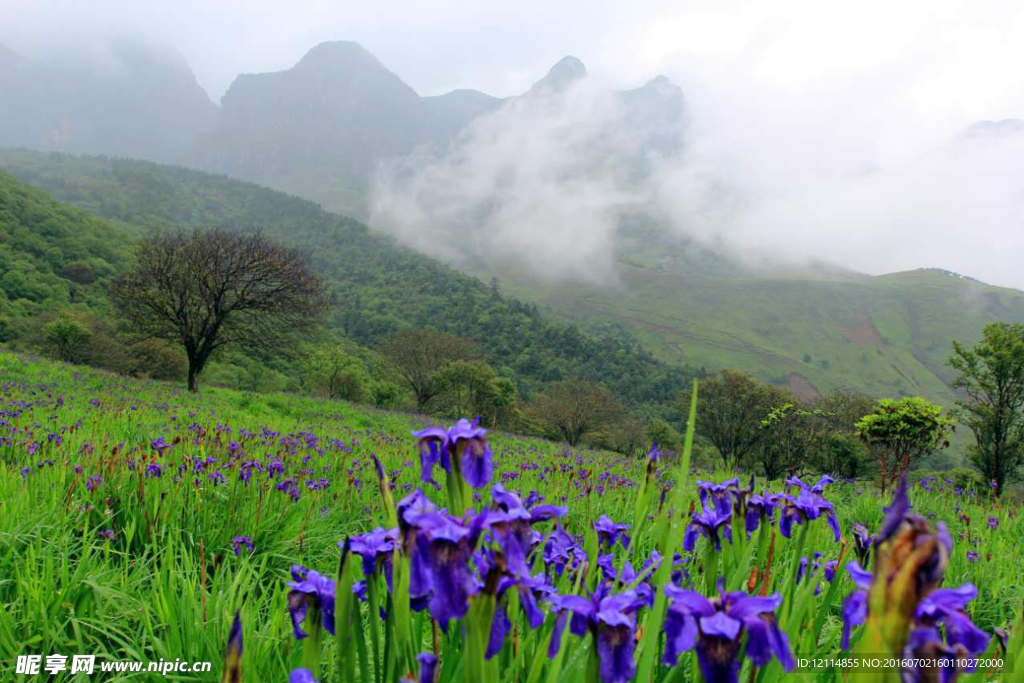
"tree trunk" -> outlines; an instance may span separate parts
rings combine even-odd
[[[195,360],[189,357],[188,364],[188,375],[187,382],[188,390],[193,393],[197,393],[197,378],[199,373],[199,369]]]

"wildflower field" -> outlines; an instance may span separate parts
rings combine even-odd
[[[654,681],[1024,680],[1022,608],[1024,515],[982,490],[964,490],[942,478],[911,479],[881,496],[872,482],[833,481],[827,476],[770,482],[726,472],[690,472],[688,447],[676,455],[653,449],[635,459],[485,431],[469,420],[439,428],[420,418],[289,396],[247,394],[211,388],[196,397],[172,386],[0,353],[0,680],[12,679],[19,654],[94,653],[100,660],[213,660],[212,674],[169,674],[168,680],[347,681]],[[878,663],[851,669],[833,661],[857,656]],[[63,680],[100,680],[79,673]]]

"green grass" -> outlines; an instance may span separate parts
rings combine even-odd
[[[243,681],[281,681],[303,661],[302,646],[293,638],[286,608],[289,567],[297,563],[334,576],[338,558],[337,541],[384,521],[371,454],[380,457],[395,484],[396,500],[419,481],[417,448],[408,431],[423,426],[423,418],[286,395],[262,395],[210,388],[195,397],[172,385],[132,379],[0,352],[0,481],[0,670],[5,681],[18,654],[97,654],[101,660],[213,660],[214,675],[179,676],[178,680],[216,680],[233,613],[241,607],[244,638]],[[550,503],[570,506],[566,529],[584,535],[600,514],[639,526],[631,550],[636,565],[665,538],[660,516],[645,524],[633,482],[643,482],[644,462],[601,452],[570,450],[557,443],[490,433],[496,476],[524,494],[536,488]],[[1010,624],[1020,606],[1024,520],[1017,507],[996,507],[983,495],[963,498],[943,484],[944,491],[912,490],[914,511],[948,523],[955,543],[944,585],[976,584],[980,596],[968,606],[972,618],[986,631]],[[840,569],[834,591],[796,590],[779,616],[797,654],[839,654],[840,602],[853,586]],[[828,487],[845,537],[854,520],[878,528],[882,503],[865,482]],[[745,586],[755,546],[726,545],[721,560],[730,588]],[[502,653],[501,681],[509,681],[528,652],[540,652],[548,625],[533,633],[517,618],[523,651]],[[803,554],[820,549],[823,563],[841,552],[824,523],[809,524]],[[245,461],[282,462],[286,472],[276,479],[254,471],[248,485],[238,478]],[[793,568],[798,546],[796,533],[790,541],[777,537],[775,567]],[[587,656],[569,653],[561,664],[560,680],[581,680]],[[251,536],[255,551],[233,554],[232,537]],[[286,477],[297,477],[299,500],[274,487]],[[160,437],[179,442],[158,458],[150,442]],[[791,570],[779,569],[772,587],[786,591]],[[457,628],[441,640],[442,650],[461,646]],[[429,626],[416,619],[423,641],[417,647],[430,648]],[[164,465],[161,477],[145,476],[150,461]],[[696,499],[691,483],[680,491],[680,501]],[[326,487],[312,491],[303,483],[328,478]],[[656,665],[656,680],[666,680],[673,670]],[[803,675],[804,680],[835,680],[831,674]],[[696,574],[704,549],[698,546],[691,569]],[[967,549],[981,553],[981,562],[967,563]],[[996,531],[985,525],[989,514],[1001,520]],[[226,481],[215,486],[211,472],[222,471]],[[727,474],[706,472],[694,477],[720,479]],[[815,630],[799,623],[814,614]],[[210,460],[205,471],[196,473],[196,463]],[[765,681],[782,674],[768,667]],[[91,491],[89,477],[103,478]],[[329,641],[325,661],[334,661]],[[114,530],[112,541],[99,532]],[[443,675],[456,676],[454,664]],[[626,557],[619,547],[616,564]]]

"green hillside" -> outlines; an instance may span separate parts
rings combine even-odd
[[[211,225],[264,230],[266,234],[307,251],[325,279],[331,304],[328,327],[366,347],[403,327],[427,327],[474,339],[500,374],[515,379],[524,397],[545,382],[576,376],[605,383],[630,405],[663,414],[695,372],[691,369],[657,360],[620,328],[610,328],[600,335],[583,335],[575,326],[552,321],[539,313],[536,306],[512,299],[473,276],[462,274],[372,231],[357,221],[326,212],[316,204],[252,184],[190,170],[137,161],[6,150],[0,152],[0,165],[21,181],[45,189],[56,198],[110,221],[110,245],[120,245],[149,229]]]
[[[261,227],[271,235],[310,250],[320,271],[330,274],[333,327],[362,345],[371,345],[401,326],[426,326],[475,338],[505,375],[519,378],[525,394],[540,383],[566,376],[583,376],[607,382],[632,404],[666,404],[689,372],[672,366],[740,368],[805,395],[841,388],[888,396],[920,394],[950,405],[947,360],[951,338],[973,343],[986,321],[1024,321],[1024,293],[930,269],[877,277],[826,268],[758,274],[694,245],[626,238],[616,259],[621,280],[616,287],[577,285],[550,286],[509,269],[481,270],[480,276],[500,275],[500,291],[398,245],[354,220],[328,213],[313,203],[225,177],[143,162],[0,150],[0,165],[23,181],[44,188],[54,196],[110,221],[124,235],[164,226],[219,224],[247,229]],[[553,324],[538,312],[538,307],[592,332],[582,336],[576,328]]]
[[[976,342],[985,323],[997,320],[1024,322],[1024,292],[990,286],[940,270],[920,270],[875,277],[860,274],[835,272],[758,275],[688,274],[687,269],[655,267],[632,254],[619,257],[620,284],[612,289],[581,285],[547,286],[524,277],[511,278],[509,286],[513,292],[585,327],[611,323],[623,325],[661,359],[669,361],[746,370],[776,384],[785,384],[805,397],[837,388],[857,390],[880,396],[923,395],[948,405],[953,397],[946,383],[952,378],[945,363],[951,352],[951,339]]]
[[[129,256],[124,232],[85,212],[53,201],[45,192],[20,184],[0,169],[0,341],[17,333],[18,323],[46,312],[68,307],[85,307],[106,311],[105,285],[109,278],[127,265]]]

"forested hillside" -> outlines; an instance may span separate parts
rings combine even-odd
[[[307,251],[326,280],[331,304],[329,326],[360,344],[371,347],[401,327],[426,327],[475,340],[498,372],[515,380],[526,397],[542,383],[576,376],[605,383],[628,405],[661,415],[670,410],[679,390],[696,374],[692,368],[670,365],[654,358],[615,325],[598,337],[583,334],[573,325],[547,320],[535,307],[502,294],[499,287],[460,273],[372,231],[357,221],[326,212],[314,203],[248,183],[185,169],[138,161],[2,150],[0,164],[21,181],[46,189],[57,199],[109,220],[110,245],[124,245],[126,235],[138,235],[153,229],[218,225],[245,230],[262,229],[266,234]]]
[[[129,257],[128,242],[123,230],[82,211],[53,201],[46,192],[26,186],[0,169],[0,341],[18,333],[19,323],[44,312],[70,306],[81,306],[109,313],[104,286],[109,278],[125,267]]]

